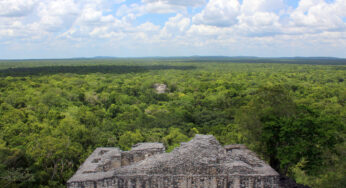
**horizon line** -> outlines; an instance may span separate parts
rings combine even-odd
[[[163,59],[174,58],[178,59],[191,58],[225,58],[234,59],[238,58],[247,59],[312,59],[316,60],[321,59],[346,60],[346,57],[324,56],[281,56],[277,57],[271,56],[273,57],[263,56],[234,56],[212,55],[206,56],[200,55],[194,55],[190,56],[136,56],[132,57],[110,56],[103,56],[81,57],[77,57],[55,58],[25,58],[11,59],[13,58],[5,59],[0,59],[0,61],[19,61],[24,60],[22,61],[37,60],[69,60],[90,59],[151,59],[149,58],[158,59]]]

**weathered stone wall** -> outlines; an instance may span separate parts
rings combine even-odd
[[[112,159],[108,161],[104,164],[99,166],[97,169],[98,172],[102,172],[103,170],[103,172],[108,171],[111,169],[113,169],[121,167],[121,157],[119,156],[115,156],[111,158]]]
[[[79,187],[90,188],[100,187],[109,188],[274,188],[278,187],[278,176],[260,176],[256,175],[252,176],[227,176],[223,175],[213,176],[144,176],[135,176],[117,177],[106,179],[100,180],[96,182],[82,182],[72,183],[67,186],[70,188],[81,188]]]
[[[243,145],[231,145],[223,147],[219,143],[212,135],[197,135],[194,139],[186,143],[182,143],[180,147],[169,153],[164,153],[164,146],[159,143],[141,143],[134,146],[131,151],[122,151],[116,148],[97,148],[76,173],[67,183],[67,188],[270,188],[279,187],[278,183],[279,174],[268,165],[257,157],[256,154],[249,150]]]
[[[165,152],[161,150],[151,149],[153,150],[139,150],[124,152],[121,153],[121,166],[127,166],[140,161],[144,160],[149,157],[158,154]]]

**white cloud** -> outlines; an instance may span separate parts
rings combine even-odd
[[[217,26],[221,26],[221,27],[233,25],[237,23],[237,16],[239,15],[240,11],[240,3],[236,0],[210,0],[203,11],[195,16],[193,18],[193,22],[197,24],[201,24]]]
[[[281,28],[279,12],[285,7],[282,0],[244,0],[241,5],[238,0],[210,0],[204,10],[200,13],[193,17],[193,24],[201,24],[220,27],[233,27],[232,31],[241,34],[239,35],[256,36],[262,36],[276,34],[280,32],[280,26]]]
[[[281,33],[282,26],[280,22],[280,17],[276,14],[272,12],[263,12],[259,11],[251,14],[242,14],[238,16],[239,22],[235,27],[239,31],[237,32],[244,34],[242,35],[255,36],[260,36],[275,35]]]
[[[61,35],[62,37],[67,38],[71,38],[71,39],[75,38],[79,39],[80,38],[85,38],[87,41],[90,37],[95,38],[110,38],[115,36],[119,37],[120,36],[124,36],[124,32],[128,31],[131,26],[125,19],[118,19],[109,14],[104,16],[96,10],[87,9],[89,10],[85,10],[88,16],[84,15],[86,13],[82,13],[81,15],[70,29]]]
[[[143,32],[143,31],[146,32],[156,32],[160,30],[160,27],[150,22],[146,22],[142,24],[138,26],[137,25],[137,30]]]
[[[78,5],[73,1],[75,0],[51,0],[47,2],[41,2],[38,7],[38,15],[40,19],[38,23],[42,29],[53,32],[62,30],[67,29],[72,25],[79,14],[79,9]]]
[[[331,3],[328,3],[322,0],[301,0],[298,7],[292,12],[290,16],[291,20],[291,24],[292,30],[296,30],[303,29],[308,32],[319,32],[327,30],[332,30],[345,29],[346,25],[343,19],[346,15],[346,0],[337,0]]]
[[[173,13],[182,12],[187,12],[187,8],[190,7],[196,7],[203,6],[206,2],[206,0],[141,0],[141,3],[134,3],[129,5],[125,5],[125,4],[120,7],[117,13],[118,16],[122,16],[130,13],[139,16],[150,13],[161,14]]]
[[[273,24],[278,23],[279,19],[279,16],[274,13],[264,12],[257,12],[249,16],[244,16],[240,18],[241,21],[239,22],[243,22],[248,24],[252,26],[273,26]]]
[[[285,6],[283,0],[243,0],[242,7],[241,5],[242,13],[245,14],[253,14],[257,12],[275,12],[281,9],[285,8]]]
[[[150,4],[155,3],[159,3],[163,4],[172,5],[188,7],[191,6],[189,7],[201,6],[205,4],[206,2],[206,0],[142,0],[142,3]]]
[[[17,17],[19,17],[27,15],[31,13],[35,7],[37,0],[0,0],[0,16]]]
[[[159,33],[161,28],[158,26],[150,22],[146,22],[134,28],[133,29],[130,35],[133,36],[133,37],[137,43],[144,43],[147,45],[157,42]]]
[[[176,16],[169,18],[169,19],[165,24],[165,25],[162,30],[161,35],[163,38],[170,37],[180,35],[181,35],[188,30],[187,29],[190,27],[190,18],[185,17],[181,14],[177,14]]]
[[[291,50],[290,54],[297,55],[306,49],[312,49],[308,52],[313,53],[324,47],[330,49],[321,52],[332,53],[332,49],[341,53],[342,47],[346,48],[346,0],[301,0],[297,8],[286,5],[284,0],[184,0],[138,0],[136,4],[123,0],[0,0],[0,49],[17,44],[17,46],[35,44],[37,48],[42,43],[53,48],[57,44],[56,48],[68,44],[76,48],[87,48],[101,49],[107,46],[110,52],[117,51],[111,49],[117,49],[124,53],[129,49],[134,53],[137,48],[153,54],[144,53],[141,55],[165,55],[163,54],[155,54],[155,51],[162,52],[172,55],[180,55],[173,52],[185,53],[217,55],[260,55],[281,54],[280,49]],[[156,13],[161,14],[172,13],[175,15],[158,24],[156,18],[151,20],[153,15],[149,13]],[[147,20],[139,19],[143,15]]]
[[[79,21],[82,22],[92,24],[96,24],[101,21],[102,15],[102,11],[96,10],[97,9],[87,7],[87,8],[84,9],[79,17]]]
[[[169,13],[173,13],[179,11],[183,11],[185,10],[185,6],[182,6],[174,4],[170,4],[160,1],[156,1],[154,2],[148,3],[142,6],[139,6],[139,10],[143,13],[141,14],[150,13],[156,13],[160,14]]]

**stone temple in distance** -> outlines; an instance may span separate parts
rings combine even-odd
[[[141,143],[136,145],[129,151],[122,151],[117,148],[97,148],[88,158],[84,163],[67,183],[67,188],[272,188],[279,187],[279,174],[267,164],[256,156],[256,154],[249,150],[243,145],[235,145],[221,146],[219,142],[211,135],[196,135],[194,139],[186,143],[181,143],[181,146],[166,154],[164,145],[160,143]]]

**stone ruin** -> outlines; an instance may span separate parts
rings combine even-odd
[[[67,183],[67,188],[246,188],[269,188],[279,187],[279,174],[263,161],[258,158],[255,153],[249,150],[243,145],[230,145],[223,147],[212,135],[196,135],[194,139],[186,143],[181,143],[181,146],[166,154],[164,145],[160,143],[141,143],[134,146],[131,151],[122,151],[117,148],[98,148],[95,150]]]
[[[155,88],[157,94],[158,93],[159,94],[166,93],[166,92],[168,89],[167,85],[163,84],[159,84],[157,83],[152,86]]]

